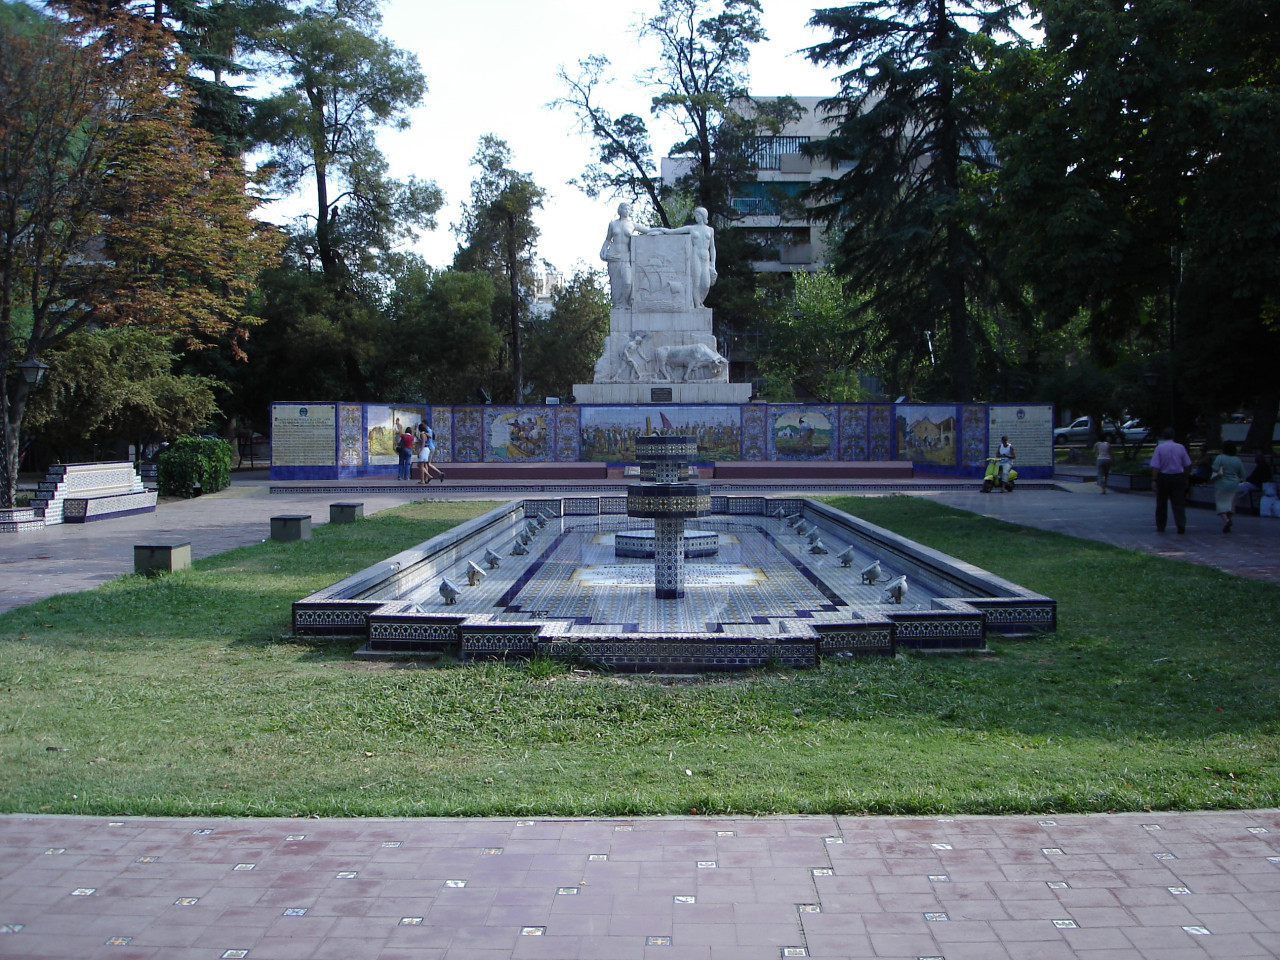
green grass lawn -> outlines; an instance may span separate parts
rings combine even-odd
[[[1280,588],[1205,568],[982,518],[920,498],[834,498],[837,506],[1057,598],[1060,630],[1045,637],[996,641],[985,654],[827,662],[818,669],[669,681],[586,673],[539,661],[526,666],[355,662],[352,642],[301,642],[289,636],[290,602],[488,508],[490,504],[418,503],[355,524],[320,526],[308,542],[260,544],[198,562],[194,569],[151,581],[129,575],[92,592],[60,597],[0,616],[0,811],[152,815],[608,815],[772,812],[981,813],[1268,807],[1280,805]]]

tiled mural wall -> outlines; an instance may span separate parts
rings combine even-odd
[[[1008,436],[1018,450],[1017,469],[1025,479],[1051,476],[1053,407],[1047,404],[797,404],[590,406],[554,405],[537,406],[465,405],[452,406],[336,404],[336,432],[333,418],[312,416],[313,411],[335,409],[332,400],[308,404],[273,404],[272,418],[280,436],[273,435],[272,480],[331,479],[395,474],[397,459],[394,434],[427,419],[437,435],[437,461],[458,463],[635,462],[634,438],[651,432],[692,434],[698,438],[700,462],[746,461],[779,462],[911,461],[917,474],[979,476],[1002,435]],[[331,443],[334,455],[311,465],[300,462],[299,450],[314,451]]]

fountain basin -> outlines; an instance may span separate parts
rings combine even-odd
[[[678,601],[654,597],[652,563],[616,557],[613,540],[638,525],[626,515],[627,498],[606,496],[513,501],[294,603],[294,632],[300,635],[356,636],[365,640],[360,656],[387,656],[446,650],[467,659],[545,655],[593,661],[612,669],[667,672],[750,668],[772,663],[804,667],[832,655],[890,655],[900,647],[926,651],[971,651],[985,648],[987,635],[1052,631],[1056,626],[1056,601],[812,499],[713,496],[698,526],[716,535],[722,546],[715,562],[686,565],[687,595]],[[501,558],[473,587],[462,585],[456,603],[448,605],[437,591],[442,577],[465,585],[468,560],[479,564],[487,549]],[[509,555],[528,518],[545,511],[553,516],[520,557]],[[785,519],[796,514],[819,533],[827,552],[819,554]],[[906,575],[911,589],[902,605],[885,602],[885,580]],[[881,583],[862,584],[860,571],[874,559],[884,569]]]

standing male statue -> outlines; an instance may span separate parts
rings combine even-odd
[[[699,207],[694,210],[695,223],[676,228],[653,228],[645,232],[660,234],[687,234],[691,237],[694,262],[693,267],[693,306],[702,307],[711,287],[717,279],[714,229],[708,225],[708,211],[703,207]]]
[[[635,225],[630,216],[631,209],[629,203],[623,202],[617,208],[617,219],[610,222],[599,257],[608,264],[611,303],[616,307],[632,307],[632,279],[631,238],[634,233],[644,234],[654,232],[644,227]]]

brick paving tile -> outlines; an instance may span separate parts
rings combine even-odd
[[[921,932],[908,933],[904,932],[894,933],[886,931],[877,932],[869,930],[868,937],[877,957],[905,957],[942,956],[943,952],[939,944],[929,933]]]

